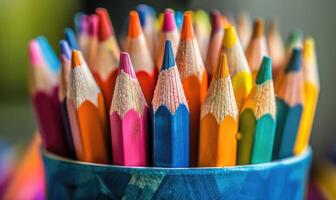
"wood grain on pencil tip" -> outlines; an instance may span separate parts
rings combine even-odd
[[[273,159],[278,159],[288,157],[293,155],[294,151],[294,147],[298,132],[298,128],[300,123],[302,113],[303,105],[303,91],[302,62],[301,64],[302,54],[301,49],[297,48],[294,48],[290,59],[284,72],[284,75],[280,83],[278,92],[276,100],[277,112],[277,125],[275,138],[273,155]]]
[[[207,73],[204,66],[198,46],[194,33],[191,15],[188,11],[184,15],[184,19],[181,32],[181,36],[179,45],[176,57],[176,62],[186,97],[188,102],[190,113],[190,160],[191,166],[196,166],[197,164],[199,137],[200,111],[200,107],[206,95],[208,83],[207,77]]]
[[[235,29],[233,26],[228,26],[230,27],[225,28],[225,31],[222,46],[221,52],[227,55],[228,64],[232,81],[235,96],[237,104],[239,111],[241,109],[245,100],[249,94],[252,88],[252,77],[250,69],[242,47]]]
[[[73,50],[71,64],[72,68],[70,74],[70,79],[69,94],[67,102],[67,107],[72,133],[76,154],[77,158],[82,161],[100,163],[104,163],[106,164],[110,162],[111,147],[109,147],[110,136],[108,128],[107,114],[104,99],[87,65],[82,56],[80,51]]]
[[[238,119],[238,111],[235,99],[228,68],[227,58],[225,54],[221,54],[219,58],[217,69],[212,80],[205,100],[202,105],[201,112],[200,135],[199,143],[198,166],[203,167],[212,167],[231,166],[236,165],[237,143]]]
[[[153,119],[152,123],[153,139],[152,143],[153,151],[153,165],[160,167],[189,167],[189,125],[190,115],[187,102],[175,62],[171,42],[166,40],[164,55],[161,70],[159,74],[157,84],[155,90],[151,108]]]
[[[144,36],[142,30],[139,17],[137,12],[133,10],[129,14],[129,18],[128,35],[126,43],[126,51],[129,53],[136,75],[146,99],[148,105],[152,99],[158,71],[156,69],[148,47]]]
[[[147,166],[147,135],[148,131],[147,127],[148,107],[135,73],[130,59],[128,53],[122,52],[120,53],[119,72],[116,81],[115,90],[112,101],[110,113],[110,118],[112,141],[113,163],[117,165],[130,166]]]
[[[30,94],[34,108],[35,114],[37,119],[37,123],[42,139],[44,147],[50,151],[56,153],[60,155],[67,156],[68,150],[65,141],[65,135],[62,122],[61,115],[61,105],[59,100],[58,85],[59,81],[56,76],[52,71],[53,69],[48,66],[47,60],[51,58],[46,55],[46,51],[42,55],[42,52],[47,50],[41,47],[41,43],[37,40],[32,40],[29,44],[29,50],[30,66],[29,70],[30,76],[30,82],[29,86]]]

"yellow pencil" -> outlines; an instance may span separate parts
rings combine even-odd
[[[229,28],[225,28],[224,39],[223,38],[222,48],[221,52],[227,54],[228,63],[230,74],[232,78],[233,87],[236,100],[239,111],[242,106],[244,101],[250,93],[252,86],[252,76],[243,49],[241,45],[234,27],[232,26],[227,27]]]
[[[230,78],[226,54],[221,54],[219,60],[218,65],[208,91],[208,93],[201,109],[201,116],[199,148],[198,166],[203,167],[208,167],[231,166],[236,164],[237,139],[238,119],[238,111],[234,96],[233,89]]]
[[[319,77],[317,65],[315,47],[313,38],[309,38],[304,41],[303,56],[303,64],[304,86],[303,111],[298,133],[295,145],[294,152],[296,155],[302,152],[306,149],[308,145],[312,127],[314,119],[315,111],[317,105],[319,93]]]

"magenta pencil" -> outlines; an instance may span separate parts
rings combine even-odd
[[[112,139],[113,162],[117,165],[130,166],[147,166],[147,127],[148,107],[135,73],[128,53],[123,52],[120,54],[119,71],[116,81],[115,88],[110,111],[110,119]]]
[[[48,150],[59,155],[66,156],[68,151],[65,138],[61,115],[61,104],[59,100],[58,85],[59,82],[57,77],[52,73],[47,65],[47,60],[43,57],[41,48],[36,40],[32,40],[29,44],[30,72],[30,93],[36,117],[37,117],[37,123],[43,142],[43,146]]]

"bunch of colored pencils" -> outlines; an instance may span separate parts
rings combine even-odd
[[[44,148],[53,153],[82,161],[127,166],[184,167],[217,167],[266,162],[299,154],[307,148],[318,98],[319,84],[314,42],[311,37],[304,40],[300,31],[292,32],[285,50],[276,22],[270,22],[267,34],[263,19],[256,19],[252,27],[249,16],[245,13],[240,14],[237,21],[230,16],[224,16],[218,10],[211,11],[210,16],[204,11],[190,11],[183,13],[168,8],[157,18],[155,10],[146,5],[139,5],[136,9],[131,11],[126,22],[128,25],[118,41],[107,10],[99,7],[94,14],[88,15],[80,13],[75,16],[76,32],[69,28],[65,29],[65,40],[60,41],[59,59],[45,38],[40,36],[29,43],[30,71],[30,92]]]

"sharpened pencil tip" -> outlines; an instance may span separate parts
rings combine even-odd
[[[256,80],[256,84],[258,84],[259,85],[264,83],[264,82],[272,80],[272,59],[270,57],[266,56],[264,56],[261,64],[257,74]]]
[[[141,26],[140,23],[139,15],[138,15],[137,11],[133,10],[129,12],[129,20],[128,35],[129,37],[134,38],[138,37],[142,32]]]
[[[71,66],[72,68],[79,67],[80,67],[82,58],[81,52],[78,50],[74,50],[72,51],[71,62]]]
[[[164,13],[164,16],[162,30],[164,32],[173,31],[176,27],[174,16],[174,12],[172,10],[166,9]]]
[[[62,40],[59,42],[60,50],[60,54],[63,55],[69,60],[71,59],[71,50],[69,45],[67,41],[66,40]]]
[[[28,47],[29,57],[31,65],[36,66],[42,66],[42,65],[44,62],[43,57],[41,53],[40,47],[37,41],[35,40],[31,40],[29,43]]]
[[[138,5],[136,8],[136,10],[138,13],[140,21],[142,27],[146,26],[147,20],[148,11],[147,9],[147,5],[141,4],[142,5]]]
[[[231,24],[229,20],[226,16],[223,15],[222,18],[221,22],[222,20],[222,26],[224,29],[229,27]]]
[[[211,21],[212,32],[215,32],[223,28],[223,25],[221,13],[217,10],[214,10],[210,13]]]
[[[294,48],[292,51],[292,53],[288,64],[285,70],[285,73],[294,72],[300,71],[301,69],[302,52],[303,51],[299,48]]]
[[[89,35],[94,36],[92,37],[96,37],[98,33],[98,20],[99,20],[97,15],[93,14],[94,15],[89,16],[89,30],[88,28]]]
[[[305,58],[310,58],[314,57],[315,53],[315,43],[313,38],[312,37],[308,37],[305,41],[304,44],[303,53]]]
[[[253,32],[252,38],[256,38],[260,37],[264,35],[264,21],[262,19],[258,18],[257,18],[254,23]]]
[[[129,75],[133,78],[136,78],[136,74],[135,74],[131,60],[129,54],[126,52],[122,52],[120,53],[119,70],[125,71],[124,72]]]
[[[78,47],[76,36],[74,32],[71,28],[66,28],[64,31],[65,38],[67,41],[69,45],[72,49],[76,49],[79,50],[79,45]]]
[[[112,23],[111,23],[109,15],[107,9],[103,8],[97,8],[95,12],[98,17],[99,20],[98,25],[98,37],[100,41],[104,41],[108,39],[108,38],[112,36]]]
[[[238,39],[238,37],[235,29],[232,25],[227,28],[225,28],[224,40],[223,41],[223,46],[227,48],[231,48],[237,43]]]
[[[298,47],[302,47],[302,45],[303,35],[301,30],[297,29],[297,30],[292,31],[289,36],[288,39],[288,47],[291,48]]]
[[[163,70],[167,70],[172,67],[175,66],[174,54],[172,49],[171,42],[172,41],[166,40],[165,45],[163,60],[162,67],[161,66],[161,71]]]
[[[192,21],[192,16],[190,12],[186,12],[184,15],[182,28],[181,33],[181,40],[192,39],[193,39],[194,35],[194,33]]]
[[[214,78],[217,79],[222,79],[228,76],[229,75],[229,71],[227,58],[227,54],[225,53],[221,53],[219,59],[218,64],[216,70],[214,74]]]
[[[79,30],[81,33],[85,33],[88,34],[89,30],[88,32],[89,28],[89,16],[88,16],[84,14],[82,15],[81,16],[80,21],[80,25]]]

